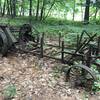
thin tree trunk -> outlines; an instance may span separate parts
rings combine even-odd
[[[40,15],[40,22],[43,18],[43,17],[45,5],[46,0],[43,0],[43,2]]]
[[[3,5],[3,9],[2,16],[6,15],[5,14],[5,10],[6,4],[6,0],[5,0]]]
[[[44,20],[47,18],[50,12],[54,5],[56,0],[54,0],[51,6],[46,15],[43,19]]]
[[[25,14],[24,11],[25,13],[24,7],[22,7],[22,16],[26,15]]]
[[[95,21],[97,16],[98,10],[98,8],[96,7],[95,15],[94,16]]]
[[[9,0],[7,0],[7,15],[10,15],[10,9],[9,4]]]
[[[76,1],[74,0],[74,4],[73,11],[73,20],[74,22],[75,14],[75,10],[76,4],[75,6]]]
[[[12,0],[13,8],[13,17],[16,17],[16,0]]]
[[[81,16],[83,22],[83,13],[82,4],[82,0],[80,0],[81,2]]]
[[[40,0],[37,0],[37,4],[36,15],[36,20],[38,20],[39,14],[39,8],[40,4],[39,6]]]
[[[29,12],[29,16],[32,16],[32,0],[30,0],[30,7]]]
[[[13,11],[12,0],[10,0],[10,14],[12,18],[13,16]]]
[[[89,12],[90,4],[90,0],[86,0],[86,4],[85,11],[84,20],[85,24],[89,24]]]
[[[24,16],[25,9],[24,6],[24,0],[22,0],[21,8],[20,15],[20,16]]]
[[[0,1],[0,16],[2,13],[2,5],[1,0]]]

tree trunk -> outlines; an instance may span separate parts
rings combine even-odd
[[[86,5],[85,9],[84,22],[85,24],[89,24],[89,12],[90,4],[90,0],[86,0]]]
[[[97,16],[98,10],[98,8],[96,7],[95,15],[94,16],[95,21]]]
[[[82,0],[80,0],[81,6],[81,14],[82,22],[84,20],[83,17],[83,13],[82,4]]]
[[[30,0],[30,7],[29,12],[29,16],[32,16],[32,0]]]
[[[10,9],[9,4],[9,0],[7,0],[7,15],[10,15]]]
[[[12,0],[13,8],[13,17],[16,17],[16,0]]]
[[[5,10],[6,4],[6,0],[5,0],[3,5],[3,9],[2,16],[6,15],[5,14]]]
[[[0,16],[2,13],[2,7],[1,4],[2,6],[1,0],[0,1]]]
[[[24,16],[25,12],[24,3],[26,1],[22,0],[21,9],[20,13],[19,14],[20,16]]]
[[[10,0],[10,14],[12,18],[13,16],[13,11],[12,0]]]
[[[43,2],[40,15],[40,22],[43,18],[44,11],[45,7],[45,4],[46,0],[43,0]]]
[[[75,14],[75,10],[76,4],[75,6],[76,0],[74,0],[73,12],[73,20],[74,22]]]
[[[38,20],[39,14],[39,8],[40,4],[39,6],[40,0],[37,0],[37,4],[36,15],[36,20]]]

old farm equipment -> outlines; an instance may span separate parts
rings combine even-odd
[[[11,33],[9,29],[6,25],[0,25],[0,52],[1,52],[3,56],[7,54],[7,51],[10,49],[8,48],[12,48],[11,47],[15,42],[16,44],[16,40]]]
[[[40,58],[46,57],[57,60],[58,60],[66,65],[63,68],[63,72],[65,67],[68,69],[65,71],[66,75],[66,80],[70,80],[73,84],[73,81],[75,81],[75,84],[83,85],[83,83],[93,83],[94,80],[96,80],[96,76],[94,72],[95,71],[92,71],[91,67],[93,64],[97,66],[97,68],[99,71],[100,73],[100,62],[99,64],[97,60],[100,60],[100,37],[97,38],[96,34],[89,34],[85,31],[86,30],[82,31],[81,35],[77,35],[77,41],[75,47],[76,48],[69,48],[68,46],[63,39],[63,37],[60,33],[59,35],[58,42],[57,41],[53,43],[48,43],[46,39],[45,38],[45,34],[40,34],[34,27],[33,29],[35,32],[34,37],[32,33],[32,27],[28,24],[24,24],[19,28],[15,28],[15,29],[12,27],[9,28],[8,26],[4,25],[0,25],[0,52],[1,52],[3,56],[7,54],[8,50],[11,49],[12,46],[14,46],[16,50],[20,50],[22,52],[26,53],[30,53],[34,55],[39,55]],[[13,36],[12,32],[19,32],[19,35],[17,39]],[[27,49],[27,45],[30,48],[31,45],[32,47],[31,49]],[[28,44],[31,40],[31,44],[32,45]],[[85,82],[83,81],[84,79],[85,81]],[[78,80],[80,79],[81,81]]]
[[[32,36],[32,28],[29,24],[25,24],[20,27],[13,27],[9,26],[9,27],[6,25],[0,25],[0,52],[4,57],[7,53],[9,49],[10,50],[12,47],[16,47],[16,45],[22,45],[29,41],[33,41],[35,45],[36,46],[37,46],[38,40],[37,36],[39,35],[35,36],[37,37]],[[18,32],[19,34],[18,39],[15,38],[12,32]],[[14,48],[14,49],[19,50],[15,48]],[[20,50],[20,48],[18,49]]]
[[[88,87],[90,87],[90,89],[92,85],[94,80],[96,80],[96,77],[97,79],[95,72],[91,69],[92,67],[90,66],[94,65],[97,66],[98,71],[100,72],[100,63],[97,62],[97,60],[100,60],[100,37],[96,38],[96,42],[94,42],[96,35],[97,34],[95,34],[91,36],[85,31],[84,30],[80,36],[77,36],[77,44],[76,48],[77,47],[75,51],[73,53],[65,52],[63,52],[71,55],[72,55],[68,60],[69,65],[71,63],[70,67],[71,66],[66,72],[66,80],[70,80],[72,84],[72,85],[76,86],[77,85]],[[83,39],[83,37],[85,33],[88,35],[88,39]]]
[[[92,86],[89,84],[93,84],[93,81],[96,80],[96,75],[94,71],[93,71],[91,66],[94,65],[96,65],[98,70],[99,69],[100,69],[100,63],[97,62],[97,60],[100,60],[100,37],[97,37],[97,34],[91,34],[91,35],[84,30],[85,31],[82,31],[81,35],[77,35],[77,42],[75,48],[69,48],[61,38],[62,38],[60,33],[59,36],[58,43],[59,45],[46,44],[44,41],[44,35],[42,36],[40,44],[41,45],[40,47],[41,51],[40,53],[40,57],[46,57],[58,60],[65,64],[65,65],[62,70],[66,73],[66,80],[68,80],[73,81],[70,83],[74,83],[75,81],[75,84],[80,85],[89,86],[87,85]],[[57,48],[53,50],[55,52],[52,52],[52,47],[53,48]],[[47,52],[46,54],[46,50],[51,52]],[[67,69],[67,70],[64,69],[68,68]],[[98,71],[100,72],[100,70]],[[71,67],[68,67],[69,66]]]

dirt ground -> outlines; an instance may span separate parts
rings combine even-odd
[[[54,69],[54,67],[59,66],[60,68],[60,64],[55,62],[56,61],[45,59],[39,59],[39,58],[29,54],[22,54],[16,53],[14,54],[9,54],[8,57],[0,58],[0,100],[100,100],[100,93],[96,93],[95,95],[91,93],[91,94],[87,92],[83,89],[81,88],[77,89],[73,88],[70,87],[70,83],[64,81],[64,74],[59,74],[59,70],[58,73]],[[14,86],[16,90],[16,92],[13,98],[7,99],[4,98],[8,98],[7,95],[6,93],[5,95],[5,91],[9,91],[6,88],[10,86]]]

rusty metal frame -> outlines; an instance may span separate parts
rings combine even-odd
[[[95,38],[93,37],[96,37],[96,34],[95,34],[91,36],[84,30],[80,36],[78,34],[77,37],[77,44],[76,48],[77,46],[76,51],[74,48],[74,52],[67,52],[64,50],[69,48],[65,47],[65,42],[60,40],[63,40],[61,39],[62,37],[60,33],[59,32],[58,42],[58,46],[46,44],[47,45],[53,47],[55,47],[61,49],[60,51],[55,53],[54,55],[60,54],[61,56],[61,58],[58,58],[44,54],[44,50],[45,52],[44,47],[45,43],[44,38],[44,33],[39,37],[37,38],[37,42],[39,42],[37,47],[33,48],[33,51],[28,51],[19,49],[17,49],[26,53],[30,53],[34,55],[39,55],[40,58],[46,57],[57,60],[61,61],[63,63],[70,65],[71,65],[73,66],[69,68],[66,75],[69,76],[70,72],[71,69],[77,67],[81,68],[88,72],[92,76],[95,81],[96,77],[94,73],[95,72],[92,72],[91,68],[88,67],[90,67],[92,62],[91,63],[93,56],[91,56],[92,49],[90,45],[88,51],[88,55],[80,53],[82,51],[84,51],[84,48],[87,47],[90,42],[91,41]],[[86,62],[85,65],[81,64],[82,65],[74,65],[73,61],[74,63],[74,60],[72,59],[76,57],[81,57],[81,59],[80,60],[84,62],[84,61]],[[96,57],[95,57],[97,60],[100,50],[100,36],[98,39],[98,44],[97,48],[98,48],[96,52]],[[84,34],[88,34],[86,35],[90,38],[87,40],[88,39],[83,40],[83,43],[82,40]],[[71,55],[71,58],[68,60],[65,59],[65,54]],[[8,26],[3,26],[1,25],[0,27],[3,28],[4,28],[3,31],[6,32],[4,29]],[[7,36],[6,38],[8,39]],[[85,59],[86,58],[88,59]]]

